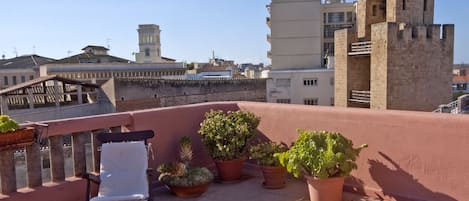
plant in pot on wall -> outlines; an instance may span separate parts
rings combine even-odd
[[[357,148],[353,148],[353,142],[338,133],[323,131],[311,131],[299,130],[299,137],[290,148],[288,151],[276,155],[279,159],[282,166],[286,167],[288,172],[292,173],[296,177],[303,175],[307,180],[311,201],[341,201],[344,181],[345,177],[350,175],[351,171],[357,168],[355,161],[363,148],[367,147],[366,143]]]
[[[230,111],[226,113],[220,110],[212,111],[205,113],[205,119],[201,124],[199,132],[206,147],[209,153],[214,160],[220,177],[222,181],[236,181],[240,179],[242,175],[242,169],[248,145],[248,140],[252,138],[256,133],[256,129],[260,121],[259,117],[256,117],[253,113],[240,111]]]
[[[249,151],[250,153],[250,158],[257,160],[261,168],[265,180],[263,184],[264,187],[270,189],[277,189],[284,188],[286,183],[285,184],[286,169],[280,165],[280,162],[278,158],[274,156],[275,154],[287,151],[288,149],[286,145],[273,142],[265,142],[251,147]]]
[[[8,116],[4,115],[0,115],[0,150],[4,150],[13,149],[19,148],[31,145],[35,142],[35,134],[33,128],[27,128],[19,129],[19,124]]]
[[[197,197],[207,191],[208,187],[212,181],[214,177],[212,173],[206,168],[200,168],[190,167],[190,162],[193,156],[192,147],[191,141],[189,137],[183,137],[180,141],[179,162],[167,164],[163,164],[159,166],[157,170],[160,174],[159,179],[162,183],[166,184],[170,189],[176,196],[185,198],[190,197]]]

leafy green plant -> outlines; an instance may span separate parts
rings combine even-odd
[[[191,141],[189,137],[183,137],[180,141],[180,148],[179,157],[181,159],[177,162],[167,164],[163,164],[158,167],[157,170],[160,173],[159,180],[169,186],[190,187],[210,183],[214,177],[212,173],[206,168],[194,168],[189,166],[189,164],[192,159],[193,154]]]
[[[264,142],[251,147],[249,150],[250,154],[250,158],[253,159],[257,160],[260,165],[265,166],[280,166],[280,162],[278,158],[274,156],[274,154],[284,152],[288,150],[287,146],[286,145],[273,142]]]
[[[5,115],[1,115],[0,118],[0,134],[2,133],[6,133],[12,131],[14,131],[19,128],[19,127],[18,123],[10,118],[9,116]]]
[[[341,177],[348,176],[352,170],[357,168],[355,161],[363,148],[367,147],[366,143],[357,148],[353,148],[353,142],[339,133],[336,133],[324,131],[314,131],[298,130],[299,134],[299,138],[297,140],[289,150],[283,153],[275,154],[279,159],[282,166],[286,167],[287,171],[291,173],[296,177],[303,175],[311,176],[320,179],[335,177]]]
[[[242,158],[245,154],[248,144],[248,140],[252,138],[256,133],[256,129],[260,121],[259,117],[256,117],[253,113],[240,111],[230,111],[226,114],[220,110],[212,110],[205,114],[205,120],[201,123],[201,127],[198,132],[202,136],[202,140],[213,159],[218,160],[230,160]]]

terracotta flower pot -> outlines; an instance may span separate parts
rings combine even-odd
[[[167,185],[173,193],[178,197],[185,198],[191,198],[198,197],[207,191],[208,187],[209,187],[210,183],[206,183],[208,184],[197,185],[199,186],[188,187],[172,186]]]
[[[264,187],[270,189],[277,189],[284,188],[286,183],[285,180],[286,173],[286,169],[284,167],[280,166],[261,166],[261,169],[265,180],[263,184]]]
[[[31,128],[27,127],[29,128],[20,129],[11,132],[3,133],[0,134],[0,150],[7,150],[20,148],[25,147],[31,145],[35,142],[35,137],[34,128]]]
[[[310,197],[310,201],[342,201],[343,186],[344,182],[344,177],[331,178],[325,179],[317,179],[313,177],[305,176],[306,180],[307,180]]]
[[[218,171],[218,173],[222,181],[233,181],[240,180],[242,175],[242,171],[244,160],[245,159],[233,159],[235,160],[219,161],[220,160],[215,161],[216,166]]]

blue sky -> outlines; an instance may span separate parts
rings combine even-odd
[[[35,53],[44,56],[55,58],[62,58],[68,55],[67,51],[72,51],[71,55],[80,53],[82,47],[91,44],[107,46],[108,41],[111,48],[110,54],[134,60],[132,53],[138,51],[137,28],[138,24],[159,24],[162,30],[162,52],[163,56],[174,58],[180,61],[192,61],[205,62],[211,55],[211,51],[215,50],[216,56],[228,59],[234,59],[239,63],[248,62],[257,63],[261,62],[270,63],[265,53],[270,47],[266,40],[266,34],[270,32],[265,23],[265,18],[268,14],[265,6],[271,0],[98,0],[82,0],[78,1],[64,0],[6,0],[2,2],[0,16],[1,23],[0,34],[0,54],[5,54],[7,58],[15,56],[14,49],[19,55]],[[469,39],[466,35],[469,31],[469,22],[466,16],[469,9],[469,0],[435,0],[436,4],[435,24],[452,23],[456,24],[455,63],[469,63]]]

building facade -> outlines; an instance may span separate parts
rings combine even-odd
[[[270,78],[267,82],[267,98],[268,102],[329,106],[334,104],[334,72],[332,63],[327,61],[333,61],[333,36],[334,31],[340,28],[353,28],[355,23],[354,4],[336,0],[327,1],[322,4],[320,0],[272,0],[271,4],[267,6],[271,16],[267,18],[267,23],[271,30],[271,34],[267,35],[267,39],[271,44],[271,51],[267,52],[272,61],[271,70],[262,72],[262,77]]]
[[[39,66],[43,64],[50,63],[56,61],[53,59],[36,55],[24,55],[26,56],[21,56],[9,59],[4,59],[0,60],[0,90],[34,79],[39,77]]]
[[[321,6],[322,19],[321,22],[322,44],[322,54],[323,58],[334,55],[334,34],[336,30],[345,29],[350,29],[354,30],[356,22],[356,3],[348,3],[343,0],[326,0]]]
[[[343,107],[362,107],[376,109],[414,110],[423,111],[432,111],[440,105],[450,102],[452,98],[452,78],[454,43],[454,25],[442,25],[433,24],[434,6],[434,0],[359,0],[357,6],[357,31],[345,30],[335,31],[335,105]]]
[[[268,72],[268,77],[271,78],[267,80],[267,102],[291,104],[317,105],[330,106],[334,105],[334,69],[311,69],[309,70],[294,70],[272,71]]]

